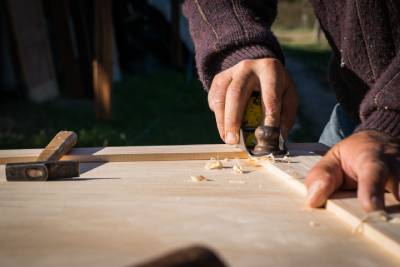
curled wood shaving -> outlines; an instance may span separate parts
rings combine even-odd
[[[216,169],[223,169],[223,164],[218,160],[214,158],[210,158],[210,160],[205,164],[205,168],[209,170]]]
[[[233,171],[238,174],[243,174],[244,172],[244,170],[242,166],[237,163],[233,165]]]
[[[390,219],[389,222],[392,223],[396,224],[400,224],[400,217],[394,217]]]
[[[320,226],[320,224],[319,223],[314,221],[310,221],[309,224],[309,226],[314,228]]]
[[[362,233],[363,229],[364,223],[371,222],[379,222],[396,223],[400,223],[400,218],[398,217],[393,217],[393,218],[383,210],[378,210],[380,211],[371,212],[367,214],[363,217],[358,225],[354,228],[352,232],[355,233]]]
[[[194,182],[208,181],[207,180],[207,178],[206,177],[202,175],[197,175],[199,176],[190,176],[191,180]]]
[[[286,161],[287,163],[291,163],[291,160],[289,156],[287,155],[286,154],[283,158],[283,161]]]

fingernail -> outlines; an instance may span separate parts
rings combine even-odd
[[[226,143],[231,144],[237,144],[238,142],[238,138],[237,134],[230,132],[229,131],[226,135]]]
[[[313,206],[317,203],[319,202],[319,194],[321,187],[321,183],[320,181],[316,181],[312,183],[308,190],[307,195],[308,202]]]

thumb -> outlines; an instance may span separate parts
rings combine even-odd
[[[341,167],[339,158],[335,154],[335,147],[334,147],[312,168],[307,176],[305,183],[308,191],[307,196],[308,205],[313,208],[315,208],[323,206],[327,200],[341,185],[343,181],[343,172]]]

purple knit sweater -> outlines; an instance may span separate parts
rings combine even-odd
[[[330,69],[330,81],[334,86],[339,101],[353,120],[357,121],[362,120],[358,130],[375,130],[383,132],[395,137],[400,137],[400,52],[400,4],[399,0],[345,0],[341,1],[323,0],[310,0],[322,27],[334,52],[334,57]],[[270,29],[276,15],[277,5],[277,0],[186,0],[184,4],[184,12],[189,21],[190,31],[195,45],[197,66],[200,79],[207,90],[210,86],[213,78],[217,73],[230,67],[242,60],[269,57],[276,58],[284,62],[283,54],[277,41]]]

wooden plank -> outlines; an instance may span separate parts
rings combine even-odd
[[[352,235],[350,229],[326,210],[306,210],[302,196],[291,193],[287,186],[263,168],[245,164],[246,160],[239,161],[248,172],[236,175],[231,169],[236,160],[229,161],[223,170],[205,170],[205,160],[191,161],[130,162],[94,163],[82,164],[82,176],[73,181],[63,181],[43,183],[0,183],[0,266],[17,267],[78,266],[128,266],[154,257],[171,250],[191,244],[204,244],[216,250],[231,267],[280,266],[322,266],[326,267],[349,266],[361,267],[380,266],[398,266],[398,260],[359,235]],[[190,175],[205,175],[211,181],[198,183],[190,181]],[[193,146],[192,154],[204,149]]]
[[[396,220],[400,220],[400,204],[394,198],[391,193],[385,193],[385,200],[389,217],[395,220],[391,222],[377,218],[364,221],[367,215],[363,210],[357,199],[356,192],[339,192],[326,202],[326,209],[334,214],[341,220],[348,224],[354,231],[358,231],[369,239],[385,249],[400,258],[400,222]],[[269,172],[273,173],[281,180],[285,181],[288,185],[302,196],[306,196],[305,178],[309,169],[322,157],[311,153],[309,149],[302,150],[298,148],[291,151],[290,163],[283,161],[278,161],[274,162],[268,161],[262,161],[260,162]]]
[[[137,161],[161,161],[202,160],[212,157],[221,159],[226,158],[246,158],[246,154],[236,147],[225,145],[189,145],[187,146],[165,146],[143,147],[118,147],[96,148],[78,148],[73,150],[71,154],[63,158],[63,160],[79,160],[82,162],[114,162]],[[379,221],[374,221],[362,223],[365,214],[362,209],[358,204],[355,194],[347,195],[343,197],[338,193],[334,199],[328,201],[327,206],[327,210],[337,215],[339,219],[343,220],[347,223],[354,229],[362,224],[361,230],[364,235],[394,254],[399,256],[400,224],[395,224]],[[319,154],[323,154],[326,149],[325,146],[318,144],[291,144],[289,148],[291,155],[289,164],[281,159],[273,163],[269,161],[261,161],[261,163],[267,171],[287,183],[294,189],[302,195],[306,195],[306,189],[304,185],[304,180],[308,171],[320,158]],[[6,150],[0,151],[0,163],[29,161],[36,158],[41,151],[40,149],[30,149],[26,150]],[[396,217],[400,217],[399,208],[390,194],[386,194],[386,202],[389,204],[390,216]],[[153,163],[156,165],[160,163]]]
[[[95,11],[95,50],[93,64],[93,77],[96,112],[98,119],[107,120],[111,119],[111,101],[112,79],[113,68],[112,59],[113,25],[112,16],[112,0],[99,0],[94,1]]]
[[[222,145],[194,145],[172,146],[130,147],[108,147],[86,148],[75,148],[67,155],[61,158],[61,160],[77,160],[81,162],[118,162],[141,161],[163,161],[186,160],[206,160],[212,157],[221,159],[228,158],[246,158],[246,154],[238,147],[220,144]],[[42,152],[42,149],[25,149],[21,150],[0,150],[0,164],[11,163],[35,161],[40,153]]]
[[[42,3],[40,0],[25,1],[23,0],[9,0],[5,1],[8,14],[10,27],[12,30],[13,40],[16,46],[18,62],[19,63],[25,85],[28,90],[28,95],[31,100],[38,102],[49,100],[55,98],[58,94],[58,87],[50,47]]]

